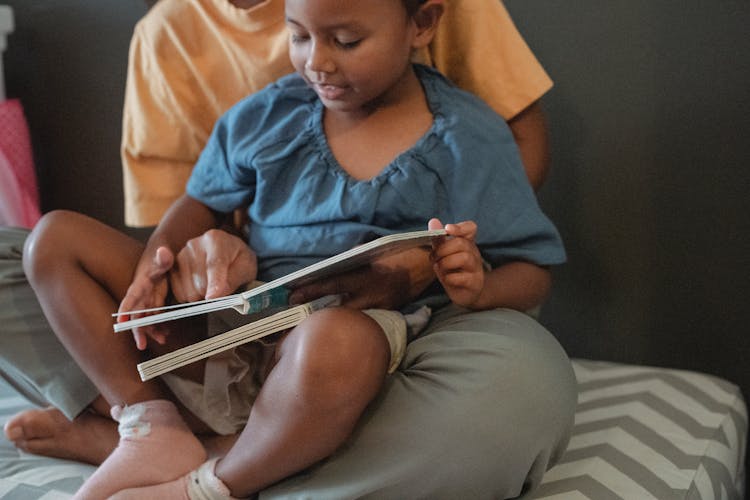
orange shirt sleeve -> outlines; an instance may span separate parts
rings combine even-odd
[[[479,96],[508,121],[541,97],[552,87],[552,82],[518,31],[504,5],[499,0],[451,0],[444,3],[445,10],[435,37],[429,48],[418,55],[418,60],[435,67],[460,87]]]

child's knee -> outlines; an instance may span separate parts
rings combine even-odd
[[[60,256],[69,246],[70,241],[67,232],[69,231],[70,221],[75,215],[72,211],[57,210],[45,214],[38,222],[25,241],[22,260],[23,268],[29,280],[33,281],[39,277],[47,274],[60,264]]]
[[[387,340],[376,322],[361,312],[344,308],[332,308],[317,312],[296,328],[285,341],[293,345],[285,346],[302,371],[301,375],[311,384],[334,397],[348,398],[353,393],[365,394],[370,392],[373,397],[385,377],[390,355],[390,351]]]

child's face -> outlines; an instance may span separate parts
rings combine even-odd
[[[408,16],[401,0],[286,0],[286,19],[291,34],[290,45],[290,57],[295,68],[315,91],[328,109],[349,112],[356,112],[374,103],[387,102],[398,90],[398,85],[410,72],[410,58],[416,30],[415,23]]]

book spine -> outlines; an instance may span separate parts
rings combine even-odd
[[[276,287],[266,292],[243,299],[243,304],[234,308],[239,312],[246,315],[258,313],[266,309],[280,307],[288,305],[289,290],[284,287]]]

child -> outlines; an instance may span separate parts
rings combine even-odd
[[[538,208],[505,122],[476,99],[456,89],[432,70],[410,64],[410,52],[429,43],[443,8],[441,0],[350,0],[286,0],[286,18],[291,32],[290,55],[297,72],[238,104],[220,120],[188,183],[187,194],[172,206],[144,249],[138,243],[85,217],[60,212],[46,217],[30,237],[25,251],[27,272],[55,331],[110,404],[120,430],[120,444],[77,494],[83,498],[182,498],[247,497],[321,461],[341,447],[381,390],[394,391],[385,375],[402,360],[407,329],[405,313],[428,303],[437,312],[421,334],[436,337],[451,330],[445,349],[483,350],[470,332],[509,323],[519,360],[505,359],[508,370],[531,364],[537,372],[538,394],[517,393],[499,405],[528,412],[528,423],[521,440],[502,442],[499,457],[513,477],[500,486],[501,495],[517,495],[530,475],[538,475],[564,449],[575,403],[574,381],[562,350],[527,319],[498,311],[499,306],[525,311],[541,303],[550,286],[548,266],[565,260],[558,233]],[[194,364],[162,381],[140,382],[134,369],[141,357],[124,336],[113,336],[107,316],[119,300],[121,311],[162,305],[170,292],[180,301],[220,295],[257,277],[268,281],[381,234],[419,229],[428,220],[434,229],[444,220],[468,221],[445,226],[451,238],[437,244],[431,255],[439,285],[411,272],[428,258],[420,249],[384,259],[365,272],[341,278],[377,288],[376,278],[387,283],[390,296],[352,300],[344,307],[321,310],[268,345],[257,344],[224,358]],[[195,321],[168,332],[148,327],[135,332],[137,347],[155,353],[196,340]],[[224,215],[250,201],[250,247],[215,228]],[[218,433],[242,432],[224,456],[210,460],[193,432],[207,428]],[[348,287],[335,280],[294,291],[297,301]],[[426,484],[414,484],[422,496],[437,494]],[[490,393],[478,392],[466,396],[483,399]]]

